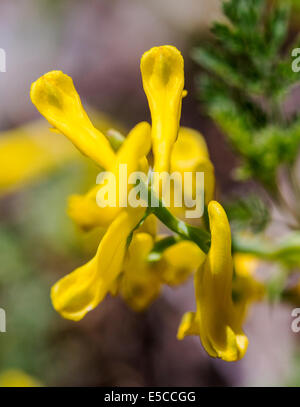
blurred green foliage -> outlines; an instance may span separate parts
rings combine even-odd
[[[237,178],[244,180],[252,177],[260,181],[266,189],[274,193],[277,188],[276,176],[278,168],[283,164],[292,165],[297,157],[300,140],[300,114],[294,114],[289,117],[284,113],[283,104],[292,87],[300,80],[300,74],[293,72],[291,50],[299,45],[300,41],[296,39],[289,50],[283,53],[287,39],[290,8],[289,2],[282,2],[270,8],[266,0],[231,0],[223,2],[223,11],[227,21],[215,23],[212,28],[213,39],[202,44],[193,50],[193,58],[206,72],[198,77],[199,94],[207,109],[208,113],[227,136],[234,148],[242,158],[242,163],[236,172]]]
[[[257,233],[263,231],[267,225],[270,219],[270,215],[268,210],[265,204],[262,199],[257,196],[253,194],[248,196],[246,197],[248,198],[238,197],[225,204],[225,209],[229,220],[232,227],[234,231],[246,230],[250,232]]]
[[[51,174],[1,201],[0,232],[0,307],[6,311],[7,324],[7,332],[0,335],[0,372],[13,368],[20,369],[33,376],[46,385],[59,383],[67,372],[60,367],[64,359],[72,356],[64,349],[71,344],[67,340],[61,344],[57,340],[60,329],[60,318],[53,310],[49,294],[49,288],[58,278],[87,260],[90,254],[84,250],[84,236],[74,225],[66,213],[67,198],[73,192],[83,193],[96,177],[97,169],[91,166],[88,160],[78,160],[62,167]],[[58,361],[53,355],[57,353],[61,354]],[[95,247],[100,239],[98,235],[94,242]]]

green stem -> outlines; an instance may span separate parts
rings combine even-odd
[[[178,235],[183,239],[192,241],[196,243],[201,249],[204,253],[208,253],[210,245],[210,234],[206,231],[193,226],[188,224],[172,215],[170,211],[159,201],[159,206],[149,208],[150,212],[156,215],[156,217],[170,229]]]

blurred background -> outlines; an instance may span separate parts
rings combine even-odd
[[[298,335],[291,332],[291,306],[258,304],[253,307],[245,328],[250,341],[249,349],[243,361],[230,364],[210,358],[204,351],[198,338],[192,337],[177,342],[176,333],[183,312],[194,308],[194,293],[192,279],[179,289],[164,288],[163,295],[143,314],[135,314],[118,298],[109,298],[79,323],[63,320],[52,308],[49,296],[50,286],[58,279],[89,259],[97,246],[96,237],[78,231],[66,214],[67,197],[73,193],[85,192],[95,181],[96,169],[59,135],[48,134],[46,121],[41,118],[29,99],[30,84],[44,73],[56,69],[62,70],[72,77],[84,104],[101,130],[113,127],[129,129],[139,121],[150,119],[139,70],[140,55],[153,46],[168,44],[176,46],[184,55],[186,86],[188,97],[184,99],[181,124],[198,129],[206,139],[215,168],[219,194],[223,199],[247,188],[257,188],[251,183],[241,185],[233,180],[232,173],[237,161],[221,132],[205,114],[197,98],[194,79],[199,68],[194,65],[190,57],[191,50],[198,41],[207,39],[210,23],[221,18],[220,0],[95,0],[26,0],[20,1],[2,0],[0,6],[0,47],[6,50],[7,73],[0,73],[0,138],[16,137],[21,134],[31,137],[43,136],[44,148],[51,150],[52,158],[49,162],[41,156],[37,164],[39,176],[26,175],[18,182],[0,186],[0,307],[6,310],[7,333],[0,333],[0,375],[20,371],[38,383],[49,386],[151,385],[170,386],[300,385],[300,356],[297,352]],[[5,165],[0,162],[0,172],[5,171],[12,160],[23,163],[34,159],[26,156],[26,150],[15,149]],[[294,14],[292,30],[297,31],[300,21]],[[294,102],[300,99],[299,91],[294,93]],[[58,151],[51,138],[61,144]]]

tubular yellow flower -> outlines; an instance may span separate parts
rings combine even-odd
[[[71,140],[78,149],[105,169],[109,169],[114,162],[115,158],[115,154],[108,141],[103,134],[94,127],[91,122],[82,106],[80,98],[74,86],[72,79],[67,75],[60,71],[51,71],[40,78],[32,84],[30,95],[33,103],[39,111],[49,122],[52,126]]]
[[[151,235],[148,231],[150,221],[147,226],[146,222],[135,232],[127,253],[123,266],[123,271],[118,280],[111,291],[115,295],[120,294],[128,305],[135,311],[142,311],[146,308],[156,299],[160,292],[162,284],[168,284],[174,286],[184,282],[205,260],[205,255],[194,242],[186,241],[179,242],[164,251],[161,259],[157,262],[148,262],[148,256],[153,248],[155,239],[155,235]]]
[[[213,199],[215,188],[215,184],[214,167],[209,157],[209,153],[204,139],[200,132],[186,127],[180,127],[177,139],[172,150],[170,172],[174,174],[180,173],[182,182],[181,180],[178,184],[176,176],[171,186],[171,212],[179,218],[184,219],[188,208],[186,204],[187,200],[196,206],[196,196],[199,202],[201,195],[199,191],[199,186],[202,191],[202,185],[197,186],[196,182],[198,177],[197,173],[204,173],[204,202],[198,203],[199,208]],[[183,205],[177,208],[174,203],[175,195],[177,200],[181,194]],[[199,178],[198,182],[202,182]]]
[[[135,311],[142,311],[152,303],[156,299],[160,292],[161,284],[160,276],[155,266],[147,262],[147,257],[152,248],[154,243],[153,238],[150,234],[144,233],[135,233],[126,256],[123,268],[123,273],[120,280],[119,290],[120,294],[128,305]]]
[[[175,47],[166,45],[152,48],[143,55],[141,61],[141,72],[143,81],[143,85],[148,101],[151,113],[152,121],[152,139],[154,158],[154,171],[158,172],[169,171],[170,165],[170,158],[173,145],[177,137],[181,112],[181,106],[183,94],[184,80],[184,62],[180,53]]]
[[[141,70],[144,88],[151,112],[152,128],[147,122],[138,123],[125,139],[119,134],[110,133],[113,147],[102,133],[95,129],[84,110],[71,78],[59,71],[49,72],[32,84],[31,97],[34,104],[54,128],[69,138],[78,149],[93,160],[104,170],[98,179],[99,184],[83,196],[75,195],[70,198],[68,213],[81,226],[86,229],[98,226],[108,228],[98,247],[96,255],[89,262],[58,281],[51,289],[51,298],[55,309],[65,318],[78,321],[101,302],[108,293],[121,295],[130,307],[137,311],[143,310],[158,296],[162,284],[176,285],[182,283],[196,270],[195,278],[197,309],[196,313],[186,313],[178,332],[179,339],[190,333],[200,335],[203,344],[209,355],[230,361],[240,359],[247,349],[247,339],[241,330],[241,320],[236,313],[232,299],[232,276],[233,272],[230,229],[225,212],[217,202],[212,201],[215,183],[214,171],[204,139],[199,132],[186,128],[179,128],[182,99],[186,94],[184,90],[184,63],[180,52],[173,46],[152,47],[141,59]],[[134,171],[148,172],[148,162],[146,157],[151,147],[152,140],[155,173],[179,172],[183,176],[187,171],[196,176],[196,172],[205,172],[205,204],[209,203],[208,209],[211,229],[211,246],[207,257],[197,245],[208,251],[209,234],[177,220],[161,205],[147,211],[147,215],[152,212],[182,238],[189,239],[194,238],[196,242],[184,241],[177,243],[177,239],[172,237],[154,245],[156,238],[156,219],[153,215],[140,224],[146,212],[144,207],[127,208],[130,189],[129,178]],[[108,184],[102,183],[106,176],[112,176],[116,187],[111,196]],[[183,190],[195,201],[194,180]],[[126,176],[122,171],[126,165]],[[156,188],[154,181],[152,188]]]
[[[127,184],[130,174],[141,169],[147,173],[148,167],[145,169],[145,157],[148,153],[151,147],[150,126],[147,122],[141,122],[132,129],[118,151],[116,155],[114,163],[111,167],[111,173],[114,174],[116,181],[116,206],[113,205],[101,208],[98,205],[96,199],[97,195],[103,186],[102,185],[94,187],[86,195],[73,195],[69,198],[68,211],[69,216],[80,226],[84,229],[89,229],[98,226],[107,227],[120,211],[118,189],[119,177],[119,171],[120,165],[127,164],[127,178],[122,181]],[[124,191],[123,201],[127,199],[127,194],[130,189],[128,186],[128,191]]]
[[[130,288],[131,287],[130,278],[130,274],[126,273],[122,273],[112,286],[110,290],[110,293],[115,296],[120,292],[120,288],[122,285],[123,298],[132,309],[140,309],[144,308],[140,305],[136,305],[136,303],[145,303],[146,301],[142,299],[138,300],[132,299],[132,296]],[[137,233],[145,235],[149,238],[149,235],[154,240],[157,234],[157,218],[152,214],[147,216],[145,220],[141,223],[137,231],[133,234],[133,238],[129,248],[131,254],[134,250],[130,248],[136,240],[136,235]],[[124,277],[127,281],[129,276],[129,282],[121,283]],[[147,264],[143,265],[143,269],[147,267]],[[145,264],[148,259],[144,258]],[[148,303],[149,305],[152,300],[149,300]],[[134,278],[136,273],[133,273]],[[151,249],[153,245],[151,242]],[[135,247],[139,247],[136,244]],[[127,260],[128,264],[128,262],[128,255]],[[128,268],[128,265],[125,267]],[[135,278],[132,279],[135,281]],[[153,300],[155,299],[153,296]],[[151,285],[151,279],[150,282]]]
[[[172,285],[178,285],[184,283],[190,275],[196,271],[201,265],[204,261],[206,256],[201,250],[194,242],[188,241],[183,241],[175,244],[166,249],[163,254],[160,266],[162,277],[165,284]]]
[[[87,313],[93,309],[103,300],[121,271],[124,257],[126,252],[127,240],[130,233],[144,216],[145,208],[137,208],[134,210],[123,210],[109,227],[106,233],[100,243],[95,257],[83,266],[77,269],[57,282],[51,289],[51,297],[54,308],[65,318],[77,321],[83,318]]]
[[[233,265],[231,254],[231,235],[230,228],[226,214],[221,205],[214,201],[209,202],[208,209],[211,233],[211,246],[203,267],[199,268],[195,276],[195,285],[197,308],[196,313],[189,312],[184,316],[178,331],[178,339],[183,339],[185,335],[199,335],[201,339],[203,346],[210,356],[220,358],[226,361],[235,361],[241,359],[247,350],[248,340],[242,330],[240,323],[240,319],[236,317],[236,312],[232,300],[232,287]]]
[[[212,200],[214,195],[215,184],[214,167],[210,160],[209,154],[206,143],[200,132],[186,127],[181,127],[171,155],[171,172],[180,172],[183,180],[186,172],[193,172],[193,184],[186,186],[185,193],[188,193],[192,198],[195,190],[195,172],[204,172],[204,182],[205,204]]]

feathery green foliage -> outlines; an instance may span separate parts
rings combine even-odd
[[[300,45],[300,39],[296,39],[290,50],[283,52],[286,47],[290,9],[288,0],[271,6],[266,0],[230,0],[223,3],[223,11],[227,21],[215,23],[212,28],[213,40],[194,49],[193,58],[205,71],[198,78],[200,96],[206,107],[208,113],[227,136],[234,148],[242,158],[242,164],[235,175],[240,179],[256,178],[273,194],[277,187],[277,170],[282,165],[292,166],[296,158],[300,142],[300,115],[296,114],[288,116],[284,113],[283,104],[290,92],[292,86],[300,80],[300,73],[293,72],[291,50]]]

